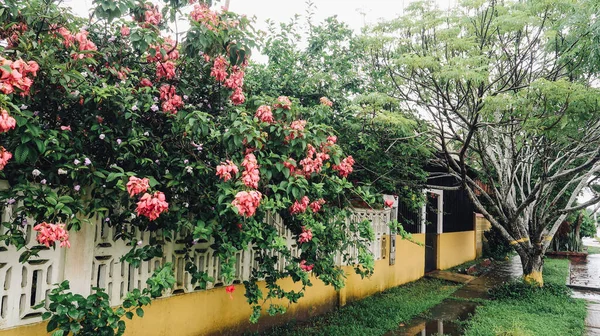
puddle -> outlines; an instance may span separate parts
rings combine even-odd
[[[408,335],[412,336],[419,335],[425,336],[426,335],[462,335],[462,327],[460,322],[468,320],[473,313],[478,304],[471,302],[447,299],[430,310],[427,318],[418,318],[414,319],[408,324],[401,326],[396,330],[386,333],[386,336]]]
[[[462,326],[464,321],[470,319],[478,304],[474,302],[450,299],[446,299],[428,311],[427,316],[415,318],[404,325],[400,325],[398,329],[389,332],[384,335],[389,336],[395,336],[399,335],[414,336],[443,335],[458,336],[463,334]],[[520,262],[520,258],[516,256],[505,262],[495,262],[490,270],[485,274],[472,281],[455,292],[452,297],[469,299],[480,298],[488,298],[488,289],[515,278],[522,276],[522,267]]]

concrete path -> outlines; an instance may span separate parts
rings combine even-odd
[[[595,255],[588,255],[587,260],[583,262],[576,262],[572,261],[570,264],[570,269],[569,284],[575,288],[573,297],[582,298],[588,301],[588,311],[586,319],[587,336],[600,336],[600,255]],[[600,244],[594,238],[584,238],[583,243],[587,246],[595,246],[600,247]]]

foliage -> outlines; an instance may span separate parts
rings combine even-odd
[[[485,231],[484,234],[485,239],[483,243],[483,255],[487,257],[493,258],[495,260],[503,260],[515,250],[512,247],[500,233],[495,227],[491,227],[490,230]]]
[[[134,313],[141,318],[145,315],[142,307],[150,304],[152,298],[159,297],[164,290],[169,288],[176,282],[170,272],[171,264],[167,263],[164,267],[156,270],[151,278],[147,280],[148,287],[141,291],[136,289],[126,294],[122,306],[115,309],[111,308],[108,294],[101,288],[93,288],[94,293],[86,297],[69,292],[69,281],[64,281],[51,291],[48,297],[48,311],[42,314],[44,320],[49,319],[46,330],[54,336],[67,335],[71,333],[75,335],[122,335],[125,330],[125,321],[121,318],[133,319]],[[46,304],[42,301],[38,307],[42,307]]]
[[[357,163],[352,181],[356,185],[367,187],[374,192],[398,195],[400,204],[410,209],[417,209],[422,202],[422,188],[426,180],[425,165],[430,155],[426,124],[417,117],[402,110],[397,101],[379,92],[363,65],[367,50],[350,28],[335,17],[331,17],[318,24],[313,23],[314,6],[309,2],[306,24],[301,24],[301,17],[297,16],[289,23],[282,24],[278,27],[271,23],[261,52],[269,58],[267,64],[250,64],[248,90],[258,95],[274,96],[282,92],[297,97],[302,105],[308,107],[318,105],[322,96],[332,100],[333,115],[323,115],[319,122],[332,126],[336,130],[343,150],[352,154]]]
[[[439,10],[434,1],[421,1],[410,3],[404,16],[372,26],[362,38],[367,50],[372,73],[380,74],[378,87],[388,96],[397,98],[403,109],[427,114],[439,154],[432,161],[442,172],[431,177],[453,177],[457,182],[452,188],[465,190],[478,209],[514,248],[523,261],[525,274],[541,274],[541,259],[557,229],[568,215],[600,201],[600,195],[593,187],[600,171],[600,104],[600,91],[592,84],[596,74],[588,71],[589,54],[582,51],[597,37],[596,1],[558,2],[536,0],[523,2],[516,1],[462,2],[450,11]],[[577,196],[586,187],[595,194],[588,202],[577,204]],[[436,187],[435,179],[430,179],[430,186]]]
[[[297,326],[292,323],[287,325],[275,328],[265,333],[265,335],[358,335],[382,335],[389,331],[397,329],[400,323],[404,323],[438,304],[449,296],[460,287],[459,285],[435,279],[420,279],[420,280],[397,287],[350,304],[334,312],[314,318]]]
[[[477,308],[472,320],[467,321],[466,336],[518,335],[583,335],[585,330],[586,304],[585,300],[572,298],[568,295],[569,290],[565,285],[565,280],[568,274],[568,259],[546,259],[544,268],[545,276],[545,284],[543,288],[534,288],[523,283],[511,283],[503,285],[496,295],[502,295],[502,299],[491,301]]]
[[[0,95],[0,107],[7,110],[6,118],[17,120],[12,130],[8,122],[0,138],[4,154],[12,153],[0,175],[10,183],[10,189],[0,192],[0,199],[14,207],[12,222],[4,222],[1,240],[23,250],[23,262],[47,246],[25,247],[26,222],[58,224],[54,226],[36,226],[38,241],[48,242],[58,239],[54,230],[65,240],[62,224],[73,233],[97,216],[116,231],[132,248],[122,259],[135,266],[161,254],[163,242],[175,240],[185,243],[186,269],[200,285],[215,281],[193,263],[194,244],[201,240],[209,241],[220,261],[222,282],[230,287],[236,276],[236,252],[253,248],[255,256],[250,280],[245,281],[247,301],[253,306],[253,322],[260,317],[262,306],[277,298],[297,302],[315,278],[338,289],[344,285],[344,273],[334,259],[338,255],[365,277],[373,272],[373,258],[366,246],[374,234],[369,223],[348,221],[350,198],[375,205],[375,198],[363,188],[353,186],[346,177],[352,170],[352,158],[346,156],[334,137],[332,128],[318,122],[332,117],[333,110],[325,105],[304,107],[284,96],[277,99],[245,94],[243,82],[251,48],[257,45],[251,20],[227,11],[216,12],[199,3],[187,14],[188,1],[169,0],[161,10],[149,2],[125,0],[116,1],[96,0],[91,20],[78,18],[52,0],[13,1],[0,5],[3,25],[0,32],[9,45],[0,49],[3,59],[33,61],[40,67],[31,84],[30,91],[20,90]],[[282,215],[286,228],[298,237],[297,251],[286,244],[277,227],[264,224],[267,216]],[[277,282],[286,276],[303,285],[300,291],[284,291]],[[187,33],[171,32],[171,23],[184,16],[191,21]],[[155,232],[148,246],[137,246],[139,232]],[[268,313],[285,312],[285,305],[270,305]],[[359,252],[358,260],[351,259],[347,251],[355,247]],[[258,288],[258,279],[266,279],[266,288]],[[100,291],[91,300],[103,300]],[[281,271],[277,262],[288,261]]]

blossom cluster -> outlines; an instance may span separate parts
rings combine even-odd
[[[158,191],[151,195],[147,192],[149,188],[149,178],[139,178],[134,176],[130,176],[129,181],[126,186],[128,192],[131,197],[144,193],[137,204],[136,214],[148,217],[150,221],[157,219],[161,213],[168,211],[168,205],[164,193]]]
[[[244,72],[242,68],[238,66],[232,66],[230,75],[227,71],[229,65],[224,56],[219,56],[214,59],[210,75],[218,82],[223,83],[225,87],[234,90],[230,97],[231,100],[234,105],[239,105],[245,103],[245,97],[242,88],[244,80]]]
[[[253,190],[251,191],[241,191],[237,193],[233,202],[232,201],[232,205],[236,207],[240,215],[247,217],[252,217],[255,213],[259,205],[262,198],[262,194],[259,191]]]
[[[323,152],[317,152],[313,146],[309,144],[307,147],[307,157],[300,161],[300,163],[302,166],[302,173],[306,178],[310,177],[314,173],[320,173],[322,169],[324,162],[330,158],[329,155]]]
[[[21,59],[14,61],[6,59],[0,56],[0,92],[7,94],[11,94],[15,92],[15,88],[20,90],[20,96],[25,96],[29,94],[30,88],[34,81],[28,75],[35,77],[40,66],[34,61],[25,62]]]
[[[245,156],[244,162],[243,160],[242,165],[245,169],[242,174],[242,181],[246,186],[254,189],[258,188],[258,183],[260,179],[259,172],[259,167],[255,156],[251,152]]]
[[[303,244],[301,243],[306,243],[312,240],[313,237],[312,232],[310,229],[305,229],[307,228],[303,226],[302,228],[302,232],[300,234],[298,239],[298,243]]]
[[[333,102],[326,97],[321,97],[320,99],[320,103],[325,106],[331,107],[333,106]]]
[[[160,89],[160,98],[162,101],[162,110],[166,113],[176,114],[179,108],[183,107],[183,102],[182,97],[176,94],[176,90],[174,86],[169,84],[163,84]]]
[[[157,219],[161,213],[168,211],[168,204],[165,196],[163,192],[157,191],[153,195],[146,193],[142,196],[140,200],[137,204],[137,214],[148,217],[150,221]]]
[[[271,107],[266,105],[261,105],[257,110],[255,115],[261,122],[272,123],[274,122],[274,120],[272,112]]]
[[[147,178],[138,178],[134,176],[130,176],[129,181],[126,186],[128,192],[130,196],[131,197],[135,197],[134,196],[139,194],[144,193],[148,190],[149,186],[149,179]]]
[[[162,19],[162,15],[159,10],[158,7],[159,6],[147,4],[145,8],[147,9],[144,13],[144,23],[145,21],[147,27],[151,25],[159,25]]]
[[[321,211],[321,206],[327,202],[323,198],[313,201],[312,204],[307,196],[303,196],[300,201],[296,200],[292,205],[289,210],[291,215],[302,213],[306,211],[309,206],[314,213]]]
[[[216,175],[218,176],[226,182],[232,178],[232,174],[237,174],[239,171],[238,167],[232,162],[232,161],[228,160],[226,162],[222,162],[221,164],[217,166],[216,171]]]
[[[65,228],[65,224],[55,224],[43,222],[33,227],[33,230],[38,232],[36,238],[39,243],[49,247],[58,241],[60,247],[70,247],[69,236],[68,232]]]
[[[333,165],[332,167],[333,169],[338,171],[340,176],[345,177],[347,177],[353,170],[353,166],[355,162],[352,156],[348,156],[341,161],[339,165]]]
[[[78,52],[73,52],[70,56],[74,59],[82,59],[85,57],[91,57],[90,53],[82,53],[85,51],[97,51],[97,47],[94,42],[88,39],[89,32],[85,31],[81,31],[73,35],[66,27],[61,27],[56,30],[63,37],[65,47],[70,48],[76,41],[78,44]],[[51,28],[56,29],[56,26]]]

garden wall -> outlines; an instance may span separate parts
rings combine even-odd
[[[231,299],[222,286],[209,290],[177,295],[155,300],[145,311],[144,318],[135,318],[128,322],[126,335],[131,336],[176,335],[180,336],[215,335],[237,335],[245,331],[261,329],[293,319],[301,320],[333,310],[338,306],[420,278],[424,275],[424,247],[404,240],[397,236],[396,247],[396,265],[389,265],[389,258],[377,260],[375,266],[375,274],[370,278],[361,279],[349,266],[344,267],[348,277],[345,288],[337,292],[330,286],[325,286],[319,279],[313,279],[314,284],[297,304],[290,306],[286,315],[273,317],[264,316],[256,326],[248,322],[251,311],[245,299],[243,285],[237,285]],[[0,336],[24,336],[45,334],[45,322],[7,330],[0,331]],[[289,278],[280,283],[287,289],[300,289],[299,284],[293,284]],[[424,234],[415,234],[414,239],[418,242],[424,243]],[[390,239],[385,239],[389,251]]]
[[[447,233],[443,233],[438,236],[438,256],[437,261],[438,269],[444,270],[474,259],[476,258],[476,231],[468,231]]]

